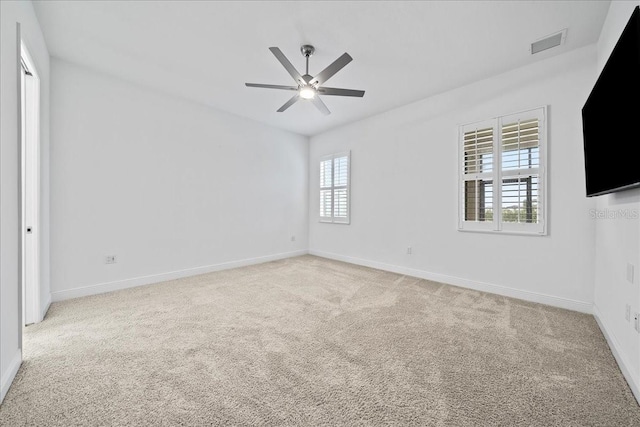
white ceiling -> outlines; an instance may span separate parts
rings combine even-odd
[[[530,1],[330,2],[320,1],[306,2],[120,1],[46,1],[34,3],[51,55],[130,81],[300,134],[311,135],[542,59],[596,42],[609,6],[609,1],[574,1]],[[326,96],[322,98],[333,114],[325,117],[308,102],[299,102],[282,114],[275,111],[291,97],[291,92],[244,87],[245,82],[291,85],[294,81],[267,48],[278,46],[299,71],[303,71],[304,59],[299,52],[301,44],[313,44],[317,51],[310,61],[310,74],[314,75],[347,51],[354,60],[327,82],[327,86],[366,90],[365,98]],[[565,45],[531,56],[528,50],[531,42],[568,27]]]

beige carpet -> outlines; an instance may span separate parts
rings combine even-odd
[[[25,360],[0,410],[0,425],[15,426],[135,425],[152,426],[257,425],[312,426],[316,425],[527,426],[640,426],[640,411],[592,316],[319,258],[305,256],[53,304],[45,321],[25,330]]]

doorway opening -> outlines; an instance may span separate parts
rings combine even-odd
[[[40,119],[39,115],[40,107],[40,82],[34,62],[25,45],[21,42],[20,69],[20,133],[20,200],[21,236],[20,240],[21,278],[21,317],[22,327],[41,321],[40,304],[40,278],[39,263],[40,231],[39,227],[40,187],[39,183],[40,159]]]

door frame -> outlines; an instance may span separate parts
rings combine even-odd
[[[40,80],[35,63],[24,40],[20,39],[20,61],[19,68],[20,96],[18,96],[19,110],[19,177],[20,189],[19,193],[20,229],[19,249],[20,269],[20,300],[19,304],[21,331],[26,324],[37,323],[42,320],[42,314],[40,308],[40,249],[41,245],[40,218],[41,193],[40,188]],[[26,257],[26,250],[27,226],[32,227],[31,239],[33,247],[31,258]],[[32,224],[27,224],[26,212],[26,202],[30,199],[33,204]],[[32,273],[28,291],[26,288],[27,268],[32,268]],[[31,180],[25,180],[27,171],[33,171],[30,175]],[[29,189],[25,188],[25,183],[33,182]],[[27,191],[31,192],[31,197],[27,198]],[[23,67],[27,72],[27,77],[23,72]],[[22,338],[20,342],[22,348]]]

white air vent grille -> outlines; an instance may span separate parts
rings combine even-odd
[[[532,43],[530,49],[531,53],[535,54],[548,49],[562,45],[565,41],[566,35],[567,30],[565,29],[559,32],[545,37],[539,40]]]

